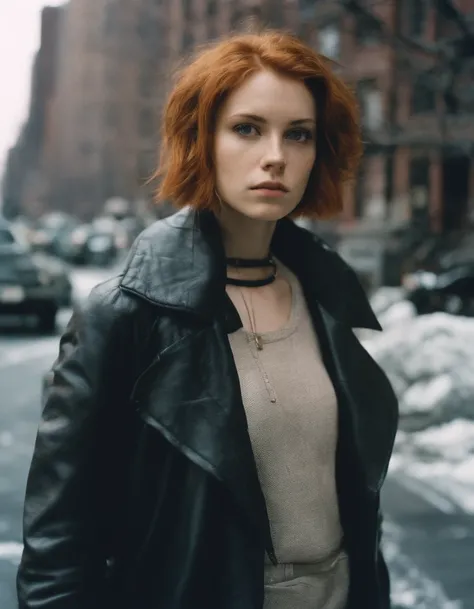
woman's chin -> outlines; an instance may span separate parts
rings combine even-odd
[[[236,207],[233,209],[236,211],[252,220],[268,222],[274,222],[279,220],[291,213],[293,211],[293,207],[273,201],[274,202],[254,202]]]

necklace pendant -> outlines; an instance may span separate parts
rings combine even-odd
[[[255,333],[254,338],[256,346],[259,351],[263,350],[263,342],[261,336],[260,337],[257,333],[256,335]]]

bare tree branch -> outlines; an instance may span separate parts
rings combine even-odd
[[[435,0],[434,5],[436,9],[444,18],[454,22],[460,30],[461,35],[453,37],[444,37],[434,43],[423,42],[405,35],[401,32],[395,31],[371,10],[377,3],[368,4],[359,0],[340,0],[341,5],[357,19],[362,19],[368,26],[372,27],[382,35],[384,40],[394,48],[408,55],[400,54],[398,58],[411,73],[412,78],[423,81],[434,89],[441,92],[447,109],[451,113],[458,113],[463,102],[470,101],[469,97],[461,100],[455,90],[455,82],[466,66],[466,62],[474,58],[474,33],[467,18],[455,5],[452,0]]]
[[[435,0],[435,5],[438,10],[442,15],[456,23],[461,31],[464,35],[469,37],[473,35],[473,32],[471,27],[463,12],[458,9],[455,5],[452,0]]]

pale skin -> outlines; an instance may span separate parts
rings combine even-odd
[[[218,218],[222,231],[226,256],[245,258],[264,258],[268,253],[277,221],[291,213],[297,206],[303,195],[316,158],[315,136],[316,122],[316,107],[312,95],[302,83],[263,69],[249,78],[232,93],[220,109],[217,118],[215,140],[216,190],[222,203]],[[228,285],[226,290],[241,318],[245,330],[263,333],[279,329],[288,321],[292,301],[291,288],[283,277],[277,276],[277,280],[268,286],[245,288]],[[267,277],[270,269],[228,269],[228,275],[248,279]],[[278,194],[253,188],[265,181],[279,181],[286,189]],[[253,329],[247,308],[253,311],[254,323]]]

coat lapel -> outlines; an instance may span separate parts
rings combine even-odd
[[[317,305],[320,321],[319,333],[323,344],[327,342],[328,371],[339,394],[339,410],[344,409],[344,415],[350,426],[358,459],[365,477],[365,484],[373,492],[378,492],[385,478],[394,443],[398,419],[398,401],[385,374],[360,343],[351,329],[335,319],[321,305]]]
[[[301,231],[293,223],[278,227],[274,237],[274,249],[276,254],[297,276],[300,280],[317,333],[325,346],[326,366],[340,398],[339,409],[349,424],[359,462],[368,488],[374,492],[378,491],[385,477],[394,442],[398,419],[398,401],[385,374],[362,346],[353,332],[353,328],[381,329],[355,273],[338,255],[315,236]]]
[[[262,542],[271,555],[273,550],[265,502],[259,481],[243,406],[238,377],[224,325],[218,319],[212,325],[177,339],[173,345],[165,348],[138,380],[133,391],[132,399],[139,404],[139,412],[144,420],[163,434],[169,442],[193,462],[225,485],[236,503],[254,525],[256,537],[262,536]]]

